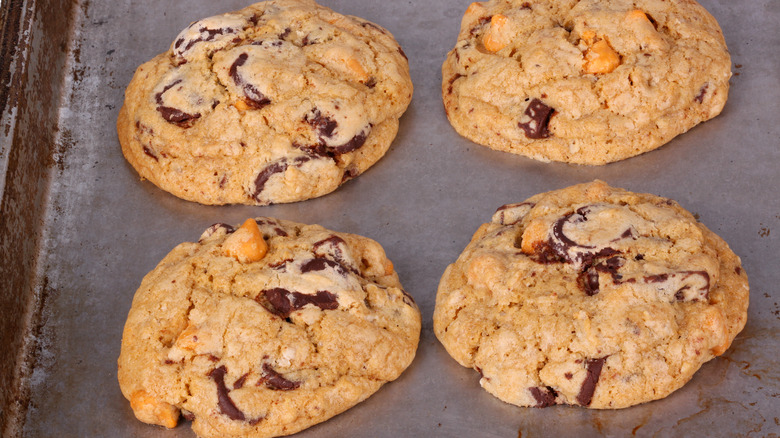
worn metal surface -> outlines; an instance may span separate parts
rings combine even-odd
[[[30,383],[31,398],[24,422],[25,436],[192,437],[186,421],[171,432],[136,421],[116,382],[116,364],[124,320],[140,279],[176,244],[197,239],[201,231],[214,222],[240,223],[247,216],[268,215],[364,235],[380,241],[397,268],[404,286],[420,303],[424,324],[417,358],[405,374],[356,407],[299,435],[303,437],[339,436],[524,437],[558,434],[632,436],[765,436],[780,433],[780,340],[779,197],[780,169],[780,61],[776,49],[780,44],[780,3],[774,1],[701,0],[721,24],[735,64],[729,101],[722,115],[681,136],[659,150],[629,160],[600,167],[546,164],[484,148],[459,137],[447,123],[440,99],[440,65],[454,44],[461,16],[470,0],[405,0],[397,1],[321,0],[327,6],[377,22],[393,32],[409,56],[416,93],[389,154],[370,170],[327,197],[294,204],[265,207],[208,207],[180,200],[141,180],[121,156],[114,125],[125,88],[136,66],[167,48],[180,29],[198,18],[245,6],[237,0],[172,2],[91,0],[77,3],[59,112],[42,125],[59,127],[50,148],[58,165],[45,168],[52,178],[49,187],[29,187],[31,197],[45,200],[43,221],[32,226],[44,239],[36,254],[17,254],[40,268],[34,282],[46,285],[47,298],[41,307],[42,326],[26,328],[38,341]],[[573,407],[522,409],[501,402],[479,388],[477,372],[457,366],[433,336],[431,320],[437,284],[445,266],[456,258],[476,229],[502,204],[521,201],[530,195],[598,178],[633,191],[649,192],[675,199],[726,240],[742,259],[752,287],[748,324],[727,353],[705,365],[685,387],[663,400],[619,411],[594,411]],[[35,126],[18,126],[11,148],[21,147],[26,138],[41,138]],[[25,219],[4,206],[3,224]],[[33,109],[52,105],[31,94]],[[54,31],[38,25],[33,30],[45,36]],[[4,251],[4,265],[15,256]]]

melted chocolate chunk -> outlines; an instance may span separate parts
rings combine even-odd
[[[165,120],[170,123],[178,125],[181,127],[186,128],[190,127],[195,120],[202,116],[199,114],[189,114],[175,108],[163,106],[158,106],[157,109]]]
[[[287,391],[297,389],[302,383],[298,381],[290,381],[274,370],[268,363],[264,363],[262,368],[264,373],[263,377],[258,383],[258,385],[262,383],[267,387],[273,390],[278,390]]]
[[[272,288],[261,292],[255,299],[259,302],[261,297],[265,298],[270,306],[265,306],[270,312],[283,318],[287,318],[293,309],[292,306],[292,302],[290,298],[292,292],[282,288]]]
[[[692,301],[707,300],[709,296],[710,279],[709,274],[705,271],[681,271],[677,272],[645,276],[643,280],[648,284],[658,284],[657,289],[663,293],[671,294],[670,288],[676,288],[673,295],[677,301]]]
[[[215,233],[220,230],[224,230],[226,234],[230,234],[235,232],[235,228],[229,224],[221,223],[215,223],[203,232],[199,239],[199,243],[203,241]]]
[[[698,102],[699,103],[703,103],[704,97],[705,96],[708,89],[709,84],[705,83],[701,88],[698,94],[695,96],[694,100]]]
[[[477,24],[470,29],[469,33],[473,36],[477,34],[485,25],[491,21],[492,17],[493,16],[483,16],[478,19]]]
[[[326,146],[327,140],[333,138],[335,130],[338,128],[338,122],[324,115],[316,108],[305,116],[305,122],[311,126],[318,134],[320,142],[318,145],[306,146],[304,148],[309,150],[316,155],[333,157],[333,156],[350,152],[360,148],[365,142],[371,129],[364,129],[342,145],[334,146]],[[369,128],[373,125],[369,124]]]
[[[364,27],[370,27],[376,30],[382,32],[380,33],[386,34],[387,32],[385,29],[371,22],[369,22],[367,21],[360,24]]]
[[[218,403],[221,413],[227,416],[233,420],[238,420],[242,421],[246,420],[245,414],[239,409],[237,407],[229,395],[229,391],[226,386],[224,381],[224,377],[227,372],[226,367],[223,365],[212,370],[208,375],[215,383],[217,387]]]
[[[569,222],[574,224],[588,221],[588,215],[590,211],[589,205],[580,208],[576,211],[560,218],[553,225],[551,238],[543,244],[537,246],[536,251],[545,256],[542,259],[544,263],[551,263],[556,259],[571,263],[581,263],[587,265],[592,264],[593,260],[597,258],[608,257],[619,253],[619,251],[609,247],[605,247],[597,251],[592,252],[587,250],[595,250],[597,246],[591,245],[585,245],[577,243],[564,234],[563,229],[564,225]],[[624,236],[633,236],[633,232],[629,229],[621,235]],[[572,256],[569,251],[574,248],[577,249]],[[551,257],[547,253],[553,253],[556,257]],[[613,242],[621,239],[613,239]]]
[[[529,388],[532,395],[537,402],[535,406],[537,408],[543,408],[555,405],[556,403],[557,392],[551,387],[547,386],[548,387],[533,387]]]
[[[345,257],[345,253],[347,249],[347,243],[341,238],[335,235],[333,235],[325,239],[314,243],[313,248],[313,252],[319,257],[329,257],[339,263],[343,267],[348,269],[354,273],[357,273],[357,269],[349,263]]]
[[[669,277],[669,274],[659,274],[657,275],[653,275],[645,276],[644,279],[645,283],[658,283],[667,281]]]
[[[400,289],[404,297],[403,299],[405,304],[409,305],[410,307],[414,305],[415,301],[413,297],[406,291],[404,289]]]
[[[586,371],[587,373],[576,399],[579,404],[583,406],[589,406],[592,400],[593,395],[601,373],[606,357],[595,359],[586,359]]]
[[[297,166],[299,167],[303,164],[311,160],[312,158],[308,156],[303,156],[294,158],[291,163],[286,159],[284,158],[270,164],[259,173],[255,180],[255,189],[252,198],[260,202],[259,196],[264,189],[265,185],[272,175],[285,172],[290,165]]]
[[[243,387],[245,383],[249,373],[245,373],[238,379],[234,382],[233,387],[234,390],[239,389]]]
[[[229,74],[237,86],[240,86],[247,100],[247,104],[254,109],[261,109],[271,103],[271,100],[261,92],[253,85],[245,81],[238,72],[238,68],[244,65],[248,58],[248,53],[243,53],[234,61],[229,70]]]
[[[163,90],[155,95],[155,99],[157,104],[157,110],[166,121],[184,128],[190,127],[195,120],[202,116],[199,114],[190,114],[175,108],[164,105],[163,95],[169,90],[183,81],[182,79],[179,79],[164,87]]]
[[[268,301],[268,306],[263,306],[272,313],[284,318],[289,317],[292,311],[300,309],[309,304],[316,306],[323,310],[334,310],[338,308],[338,303],[336,295],[326,291],[319,291],[314,295],[297,292],[292,292],[282,288],[273,288],[261,292],[256,299],[262,305],[261,299],[264,298]]]
[[[376,86],[377,82],[376,78],[372,76],[363,84],[369,88],[373,88]]]
[[[408,61],[408,57],[407,56],[401,47],[399,46],[397,50],[402,57]]]
[[[158,157],[156,156],[148,146],[144,145],[143,148],[143,150],[144,154],[145,154],[152,158],[156,161],[159,161]]]
[[[315,108],[312,112],[306,115],[305,120],[318,134],[320,138],[324,137],[331,138],[335,130],[338,126],[338,123],[334,120],[326,116],[322,115],[319,109]]]
[[[492,222],[501,224],[502,225],[513,225],[522,221],[525,217],[535,205],[535,203],[527,202],[508,204],[502,206],[497,209],[492,218]]]
[[[260,228],[263,234],[264,239],[266,240],[272,236],[269,231],[269,230],[273,232],[276,236],[288,237],[288,233],[284,229],[280,227],[279,223],[275,219],[269,218],[256,218],[255,221]]]
[[[368,134],[367,130],[364,130],[359,133],[353,137],[346,143],[340,146],[330,147],[330,150],[338,154],[342,154],[350,152],[362,147],[365,142],[367,138]]]
[[[607,259],[599,263],[590,266],[580,273],[578,277],[578,284],[588,296],[596,295],[599,291],[599,272],[611,275],[613,283],[617,284],[621,283],[623,276],[617,272],[619,268],[623,266],[626,261],[621,257],[615,256]]]
[[[447,94],[452,94],[455,81],[464,76],[458,73],[457,73],[451,77],[448,82],[448,84],[449,82]]]
[[[578,279],[578,283],[580,287],[584,291],[587,296],[591,296],[596,295],[599,291],[599,273],[594,269],[589,269],[579,274]]]
[[[301,273],[305,273],[325,270],[331,268],[337,271],[340,275],[345,276],[347,275],[347,270],[341,263],[325,258],[320,257],[309,260],[301,265]]]
[[[529,104],[524,113],[524,116],[518,124],[518,127],[523,130],[527,138],[534,139],[540,139],[549,137],[550,135],[548,126],[551,118],[555,112],[553,108],[548,106],[535,97]],[[523,120],[530,119],[527,121]]]

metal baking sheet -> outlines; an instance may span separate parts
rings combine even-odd
[[[170,431],[137,422],[116,383],[116,364],[125,317],[140,279],[177,243],[196,240],[203,229],[216,222],[239,223],[248,216],[273,216],[368,236],[383,244],[405,287],[419,303],[424,323],[417,357],[407,372],[364,402],[337,417],[300,433],[299,437],[526,437],[564,434],[582,436],[777,436],[780,432],[780,289],[779,249],[780,221],[780,64],[779,1],[700,0],[721,24],[733,59],[730,99],[721,115],[651,153],[602,167],[547,164],[481,147],[458,136],[447,122],[440,98],[441,64],[455,42],[461,17],[470,0],[321,0],[325,6],[380,23],[394,34],[408,55],[416,92],[389,153],[369,171],[326,197],[293,204],[264,207],[231,206],[211,207],[180,200],[141,180],[121,156],[114,125],[127,83],[138,65],[165,49],[180,30],[196,19],[246,6],[246,1],[10,1],[3,7],[18,12],[5,22],[5,33],[21,34],[29,44],[12,53],[21,63],[2,62],[12,77],[26,65],[38,70],[15,99],[5,99],[0,147],[3,229],[13,223],[30,228],[38,243],[11,248],[13,232],[4,233],[2,264],[28,270],[14,283],[4,280],[3,301],[23,312],[3,315],[2,358],[22,380],[22,389],[4,388],[1,422],[9,436],[148,437],[194,437],[187,422]],[[725,239],[741,257],[752,286],[748,325],[725,354],[704,365],[691,382],[665,399],[615,412],[559,406],[543,409],[518,408],[501,402],[479,388],[477,372],[457,366],[432,334],[432,316],[437,285],[444,268],[458,256],[476,229],[502,204],[596,178],[634,191],[649,192],[677,200]],[[48,148],[49,158],[18,162],[30,139]],[[19,201],[18,187],[26,188],[32,214]],[[17,181],[18,175],[45,175],[30,182]],[[49,96],[32,88],[48,84]],[[38,124],[24,122],[36,110]]]

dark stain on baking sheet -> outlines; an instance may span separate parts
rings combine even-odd
[[[31,394],[29,386],[33,370],[44,365],[42,351],[53,336],[46,327],[48,307],[52,299],[53,291],[47,278],[36,277],[36,272],[48,272],[39,268],[41,228],[46,210],[46,193],[54,171],[62,169],[53,157],[62,156],[72,143],[57,132],[58,117],[73,28],[73,13],[78,2],[47,0],[28,2],[21,0],[7,0],[0,15],[3,33],[0,37],[0,113],[3,135],[9,138],[9,146],[4,148],[6,167],[0,177],[5,180],[0,208],[0,290],[15,293],[0,293],[0,332],[2,339],[0,355],[0,433],[4,436],[19,436]]]

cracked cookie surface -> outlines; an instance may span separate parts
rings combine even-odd
[[[458,133],[475,142],[495,149],[524,155],[538,160],[597,165],[632,157],[657,148],[696,125],[719,114],[726,103],[730,76],[730,57],[718,22],[694,0],[620,0],[605,2],[594,0],[492,0],[472,3],[464,14],[456,46],[449,53],[442,67],[442,95],[448,118]]]
[[[124,156],[142,177],[178,197],[206,204],[265,204],[293,202],[329,194],[343,183],[363,173],[386,153],[398,130],[399,119],[411,100],[412,88],[406,56],[392,35],[380,26],[357,17],[341,15],[310,0],[280,0],[257,3],[238,11],[197,21],[182,31],[168,50],[138,68],[125,93],[125,101],[116,124]]]
[[[632,193],[597,181],[533,196],[524,202],[500,207],[490,222],[481,226],[456,262],[447,268],[439,285],[434,316],[434,332],[452,357],[462,365],[480,371],[482,388],[506,402],[521,406],[544,407],[561,403],[600,409],[621,408],[661,398],[684,385],[705,362],[723,353],[746,323],[749,296],[748,281],[740,261],[727,244],[674,201],[649,194]]]
[[[218,223],[206,230],[198,243],[183,243],[172,250],[143,280],[133,300],[124,330],[118,366],[118,381],[138,420],[174,428],[181,416],[192,421],[192,429],[201,437],[267,437],[291,434],[325,420],[357,404],[402,373],[415,357],[421,326],[419,310],[410,295],[405,292],[381,246],[371,239],[351,234],[334,232],[317,225],[306,225],[269,218],[248,219],[240,228]]]

